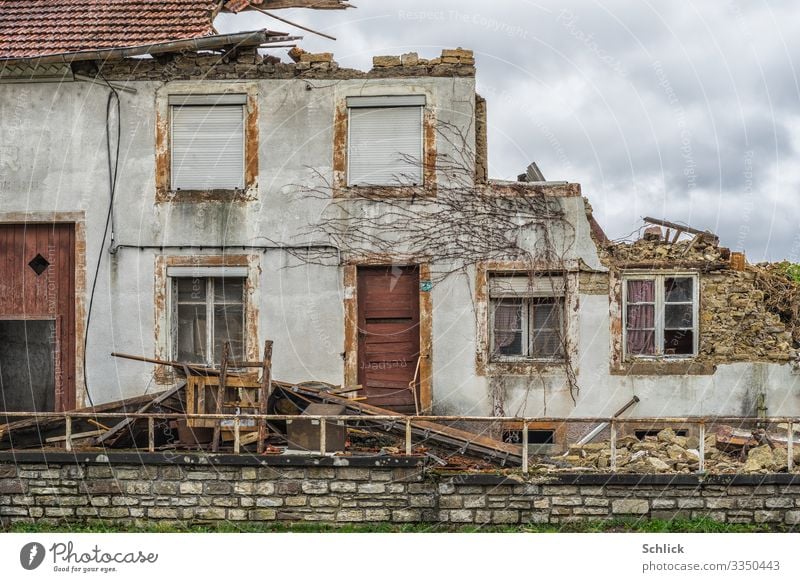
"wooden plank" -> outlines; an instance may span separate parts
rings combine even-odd
[[[268,401],[272,391],[272,385],[271,370],[273,342],[270,340],[265,341],[261,384],[259,396],[259,414],[267,414],[268,408]],[[261,455],[264,451],[264,447],[266,436],[266,422],[263,418],[258,420],[257,441],[257,453]]]
[[[222,404],[224,399],[225,383],[227,372],[229,353],[230,355],[230,344],[226,341],[223,345],[223,351],[219,378],[220,378],[216,393],[215,406],[215,414],[222,414]],[[221,421],[215,420],[212,442],[212,452],[218,452],[220,441]]]

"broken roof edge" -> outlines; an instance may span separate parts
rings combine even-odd
[[[581,197],[581,184],[564,181],[524,182],[494,179],[490,178],[484,186],[499,194],[509,195],[516,194],[537,194],[554,197]]]
[[[343,0],[229,0],[225,2],[221,2],[219,12],[236,14],[242,12],[253,10],[257,11],[262,10],[304,9],[323,10],[341,10],[349,8],[355,8],[355,6]]]
[[[271,31],[267,29],[253,31],[182,39],[136,46],[61,53],[36,56],[0,58],[0,64],[19,64],[35,62],[36,64],[67,63],[91,60],[115,60],[139,56],[188,51],[208,50],[227,47],[242,47],[259,46],[272,43],[300,40],[302,36],[291,36],[286,33]]]

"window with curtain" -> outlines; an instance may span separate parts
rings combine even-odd
[[[522,360],[563,360],[564,330],[564,293],[563,274],[552,276],[534,277],[498,274],[489,276],[490,307],[491,355],[494,361]]]
[[[624,278],[623,311],[625,336],[624,347],[626,356],[637,357],[658,356],[671,357],[685,357],[695,355],[697,350],[697,315],[698,303],[697,276],[689,274],[655,274],[628,276]]]

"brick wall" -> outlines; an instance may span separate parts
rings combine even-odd
[[[800,475],[719,475],[702,481],[692,475],[562,475],[541,483],[497,475],[433,475],[420,458],[384,457],[354,459],[279,458],[184,455],[113,453],[98,455],[55,453],[16,453],[16,465],[11,453],[0,453],[0,519],[6,524],[16,521],[68,521],[103,520],[126,522],[143,520],[196,523],[221,521],[240,522],[309,521],[338,522],[444,522],[458,524],[488,524],[561,523],[618,518],[685,518],[708,517],[721,522],[744,523],[800,524]]]

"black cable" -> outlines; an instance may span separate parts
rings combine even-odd
[[[89,390],[87,367],[87,348],[93,304],[104,249],[110,228],[111,232],[111,244],[109,251],[113,253],[114,235],[113,206],[115,194],[120,149],[121,131],[121,110],[119,94],[108,82],[101,73],[97,73],[110,88],[107,101],[105,130],[106,138],[109,184],[109,201],[106,221],[101,244],[99,249],[93,281],[88,305],[83,345],[83,356],[84,360],[83,371],[84,384],[87,398],[91,406],[95,406]],[[111,132],[110,127],[112,100],[116,102],[117,129],[116,151],[112,163]]]

